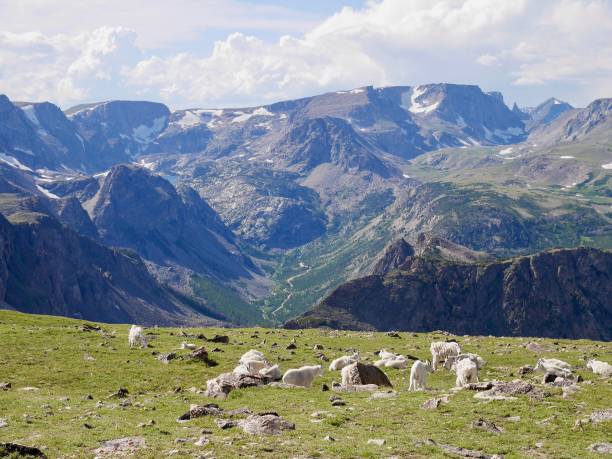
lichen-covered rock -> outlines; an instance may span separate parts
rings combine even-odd
[[[224,373],[215,378],[207,381],[207,388],[205,392],[205,395],[212,398],[226,398],[229,393],[233,390],[248,387],[258,386],[266,384],[267,380],[259,376],[245,375],[236,375],[232,373]]]
[[[253,435],[272,435],[279,434],[284,430],[295,430],[295,424],[286,420],[274,413],[268,413],[261,415],[252,415],[243,420],[237,421],[237,425],[246,432]]]

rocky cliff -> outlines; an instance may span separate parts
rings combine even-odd
[[[612,340],[612,253],[595,249],[577,248],[575,249],[553,250],[508,260],[476,263],[463,263],[434,256],[408,256],[400,266],[383,275],[373,275],[351,281],[340,286],[314,308],[285,325],[289,328],[302,328],[326,326],[343,329],[428,331],[442,329],[458,334],[513,336],[537,336]]]

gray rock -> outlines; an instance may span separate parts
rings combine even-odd
[[[367,444],[369,445],[382,446],[385,444],[385,440],[383,439],[368,439]]]
[[[101,458],[112,458],[120,456],[133,456],[137,451],[146,447],[146,440],[142,437],[125,437],[117,439],[103,442],[102,446],[93,451],[95,456]]]
[[[295,424],[286,420],[275,414],[264,414],[262,415],[252,415],[243,420],[237,421],[237,425],[246,432],[253,435],[274,435],[279,434],[284,430],[295,430]]]
[[[595,443],[590,445],[587,449],[592,452],[594,452],[602,454],[612,454],[612,443]]]
[[[373,365],[357,362],[344,368],[342,372],[342,386],[353,386],[374,384],[378,386],[382,386],[393,387],[387,375],[379,368]]]

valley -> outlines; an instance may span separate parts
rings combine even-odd
[[[502,260],[560,247],[588,246],[606,250],[612,249],[612,170],[604,167],[612,161],[612,128],[610,99],[601,99],[580,110],[553,98],[530,110],[507,108],[500,93],[486,93],[470,85],[434,84],[415,87],[364,87],[244,109],[193,109],[172,111],[157,103],[112,101],[74,107],[63,112],[48,103],[13,103],[3,96],[0,126],[2,214],[9,219],[42,213],[99,244],[133,251],[159,286],[180,298],[181,307],[213,320],[240,325],[280,325],[314,307],[344,282],[367,276],[388,245],[401,238],[414,242],[425,233]],[[77,297],[65,296],[60,314],[79,309]],[[25,311],[32,306],[5,301],[10,307]],[[6,277],[11,291],[23,288]]]

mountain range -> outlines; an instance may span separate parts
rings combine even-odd
[[[612,248],[612,175],[611,99],[598,99],[582,110],[551,97],[536,108],[507,107],[500,92],[484,92],[476,86],[445,84],[375,88],[371,86],[249,108],[197,108],[172,111],[160,102],[110,101],[77,106],[64,111],[50,103],[13,102],[0,95],[0,211],[5,217],[7,247],[20,247],[6,254],[5,266],[12,266],[20,252],[28,263],[45,265],[45,257],[18,244],[15,235],[54,235],[56,255],[86,243],[88,249],[72,253],[74,263],[92,268],[112,253],[117,266],[105,265],[104,272],[121,271],[122,275],[87,277],[93,292],[120,291],[120,299],[63,295],[39,307],[46,292],[68,291],[85,282],[63,274],[35,295],[25,269],[17,280],[3,277],[4,305],[22,310],[80,316],[99,320],[186,323],[196,320],[236,323],[280,324],[319,303],[344,282],[359,278],[396,261],[383,262],[387,244],[423,233],[441,239],[456,263],[497,263],[557,247],[593,246],[606,250]],[[146,304],[147,313],[127,312],[127,304]],[[33,301],[18,303],[20,287]],[[147,287],[148,297],[134,282]]]

